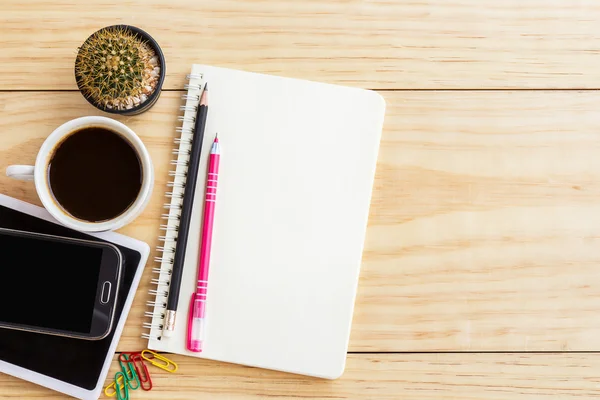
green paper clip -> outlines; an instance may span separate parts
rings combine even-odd
[[[129,394],[127,380],[125,376],[122,372],[118,371],[115,375],[115,381],[116,385],[115,386],[117,399],[120,400],[129,400]],[[119,379],[120,377],[122,381],[122,385],[119,384]]]
[[[136,390],[140,388],[140,381],[135,369],[134,363],[131,361],[126,353],[121,353],[119,356],[118,361],[127,384],[131,390]],[[131,383],[136,382],[135,386]]]

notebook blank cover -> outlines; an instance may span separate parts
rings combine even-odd
[[[192,72],[204,76],[190,83],[208,82],[209,91],[209,111],[184,269],[175,336],[149,341],[152,349],[326,378],[337,378],[344,369],[378,151],[386,103],[376,92],[200,65],[194,65]],[[221,143],[221,157],[207,303],[207,331],[203,353],[188,352],[185,348],[187,314],[190,298],[195,288],[208,153],[216,131]]]

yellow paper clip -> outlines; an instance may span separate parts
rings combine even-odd
[[[109,397],[112,397],[116,396],[117,392],[116,391],[116,381],[113,381],[112,383],[105,387],[104,391],[105,395]],[[121,375],[118,378],[121,382],[118,383],[121,384],[123,380],[123,375]]]
[[[150,350],[143,350],[141,354],[142,358],[150,363],[155,366],[170,373],[176,372],[179,366],[174,362],[165,357],[154,352]],[[161,363],[154,361],[155,359],[163,362]]]

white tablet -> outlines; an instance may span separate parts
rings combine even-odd
[[[58,224],[45,209],[0,194],[0,227],[33,232],[86,239],[104,240],[116,245],[121,251],[123,258],[121,283],[119,291],[119,299],[115,313],[115,322],[111,332],[106,338],[96,341],[77,339],[6,329],[0,329],[0,371],[80,399],[98,399],[101,393],[120,337],[151,248],[146,243],[112,232],[88,234],[75,231]],[[48,312],[59,312],[52,308],[51,302],[45,303],[40,299]]]

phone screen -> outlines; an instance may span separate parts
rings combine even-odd
[[[92,321],[103,252],[102,248],[87,246],[83,244],[66,243],[35,238],[16,236],[0,232],[0,305],[0,322],[83,333],[91,332]]]

